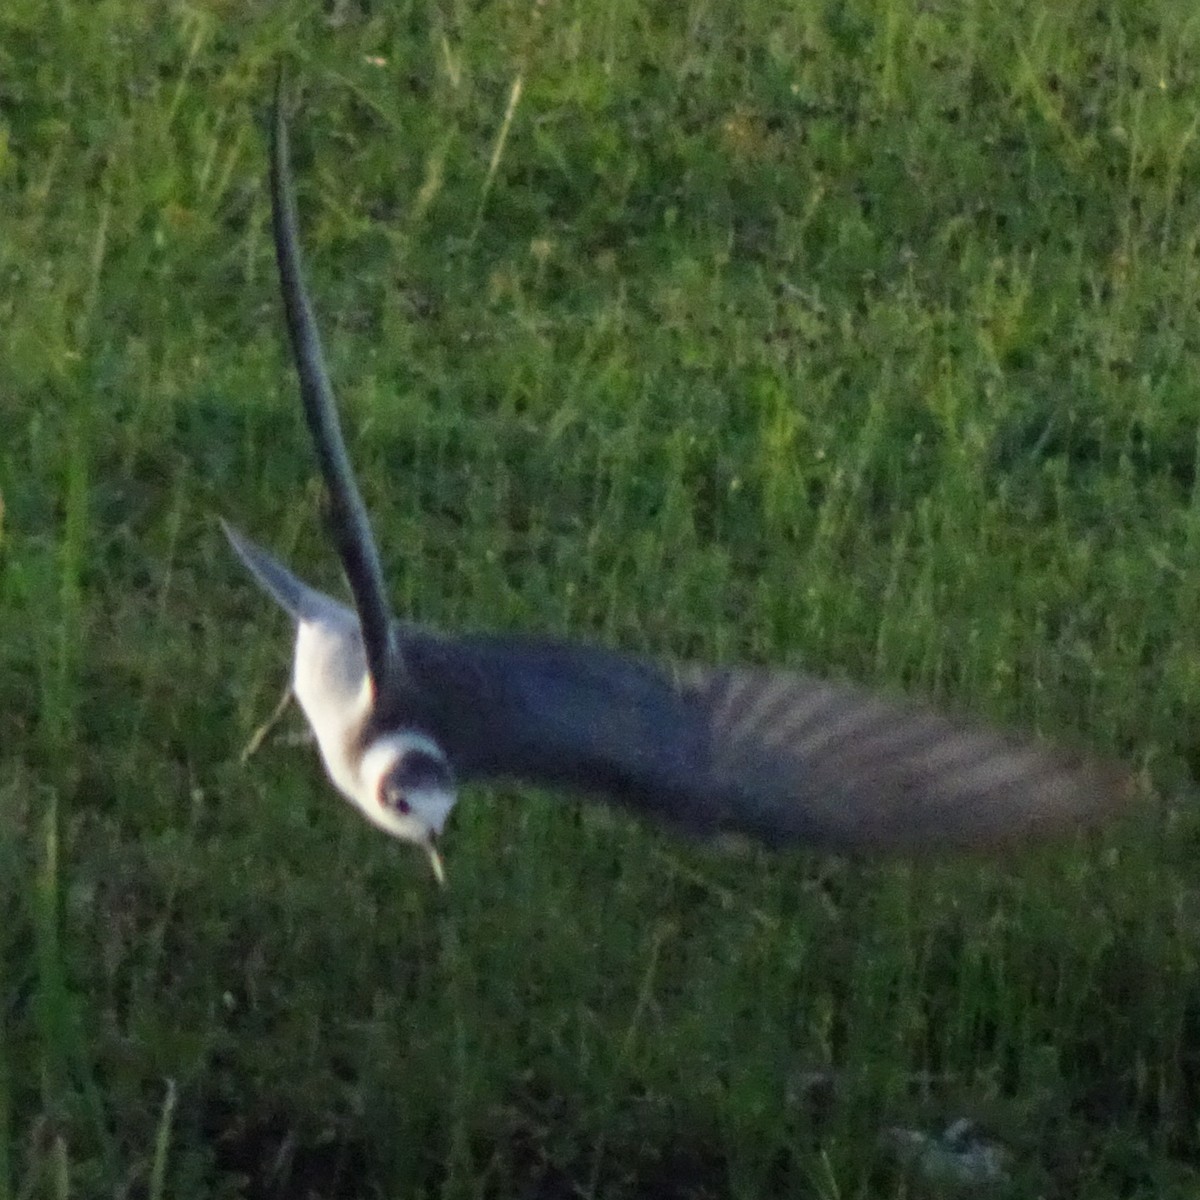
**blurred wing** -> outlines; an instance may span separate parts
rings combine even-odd
[[[837,849],[919,850],[928,847],[986,847],[1079,828],[1119,805],[1130,790],[1122,771],[1052,747],[949,718],[916,704],[882,698],[867,690],[786,671],[714,668],[694,665],[665,669],[601,649],[565,643],[463,638],[442,640],[432,656],[428,644],[414,655],[431,691],[438,688],[456,717],[437,731],[463,777],[497,775],[599,795],[701,834],[740,832],[772,845],[792,842]]]
[[[296,226],[295,204],[289,165],[287,131],[282,107],[281,84],[276,84],[271,162],[272,223],[283,299],[306,418],[329,495],[332,532],[355,603],[370,672],[378,693],[392,674],[403,668],[391,634],[391,619],[378,553],[345,446],[314,316],[305,286]]]
[[[836,847],[913,851],[928,847],[987,847],[1079,829],[1112,811],[1129,798],[1132,783],[1122,769],[1025,738],[949,718],[920,705],[880,697],[864,689],[782,671],[693,667],[680,671],[681,694],[700,716],[708,736],[708,759],[697,765],[695,792],[717,808],[723,823],[770,841],[793,839]]]

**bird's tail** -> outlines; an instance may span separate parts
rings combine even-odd
[[[343,608],[335,600],[303,582],[271,554],[253,542],[221,518],[222,528],[233,549],[261,587],[297,621],[318,621],[329,616],[331,608]]]

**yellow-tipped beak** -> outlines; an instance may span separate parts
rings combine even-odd
[[[429,838],[425,843],[425,847],[433,873],[439,885],[444,888],[446,884],[446,878],[443,860],[433,839]]]

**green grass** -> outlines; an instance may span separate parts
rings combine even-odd
[[[1194,776],[1200,768],[1200,123],[1200,16],[1169,0],[1086,5],[849,3],[366,5],[259,4],[5,1],[0,28],[0,1197],[929,1196],[878,1149],[885,1126],[934,1130],[969,1114],[1013,1152],[1012,1195],[1191,1198],[1200,1188],[1200,879]],[[278,696],[290,648],[285,624],[237,568],[215,521],[224,514],[332,590],[338,584],[282,338],[268,233],[262,120],[279,54],[292,60],[296,165],[310,270],[352,443],[400,611],[436,624],[567,632],[661,655],[787,661],[917,692],[1124,757],[1142,776],[1146,817],[1092,841],[989,863],[853,863],[803,855],[731,857],[561,798],[470,789],[446,840],[451,888],[439,894],[420,856],[379,837],[334,796],[310,750],[271,744],[243,769],[238,750]]]

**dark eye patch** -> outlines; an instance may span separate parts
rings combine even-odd
[[[448,790],[453,786],[448,765],[444,759],[420,750],[412,750],[405,754],[392,769],[387,778],[388,789],[395,789],[403,795],[418,791],[438,788]]]

